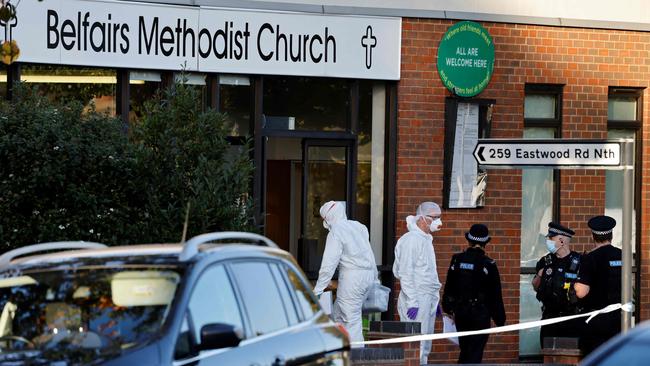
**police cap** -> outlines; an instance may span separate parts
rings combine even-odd
[[[465,233],[465,236],[468,242],[478,244],[485,246],[491,239],[489,235],[489,231],[487,226],[483,224],[475,224],[471,226],[470,231]]]
[[[558,223],[554,222],[549,222],[548,225],[548,233],[546,236],[550,238],[555,236],[558,235],[562,235],[571,238],[575,233],[574,231]]]
[[[603,215],[593,217],[588,221],[588,225],[592,231],[593,234],[598,235],[606,235],[612,233],[613,229],[616,225],[616,220],[611,217]]]

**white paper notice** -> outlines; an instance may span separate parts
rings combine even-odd
[[[446,315],[443,315],[442,320],[443,318],[443,333],[455,333],[457,330],[455,323],[453,319]],[[449,341],[457,345],[459,344],[458,337],[452,337],[447,339],[449,340]]]
[[[449,198],[449,204],[450,208],[476,208],[476,195],[474,191],[477,184],[477,163],[473,155],[473,151],[478,140],[478,126],[479,108],[478,104],[458,103],[453,157],[453,162],[450,189]]]
[[[331,315],[332,311],[332,292],[330,291],[326,291],[321,294],[319,298],[320,305],[323,310],[327,315]]]

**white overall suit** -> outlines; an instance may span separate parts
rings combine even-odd
[[[394,276],[400,280],[401,289],[398,299],[398,311],[401,321],[421,322],[421,334],[434,334],[435,315],[440,297],[439,293],[441,286],[437,272],[436,260],[431,235],[422,231],[417,225],[418,216],[408,216],[406,219],[408,232],[399,239],[395,248],[395,259],[393,267]],[[426,364],[431,348],[431,340],[421,341],[420,352],[420,364]],[[406,312],[410,308],[418,308],[418,313],[415,319],[409,319]]]
[[[377,272],[375,259],[369,241],[368,229],[361,223],[347,219],[345,211],[345,203],[330,201],[321,207],[320,213],[324,220],[324,226],[329,229],[318,279],[314,291],[315,295],[320,296],[329,283],[337,267],[339,268],[337,295],[332,312],[332,317],[334,321],[342,323],[349,333],[351,342],[363,342],[362,325],[362,305],[367,296],[372,284],[377,280]]]

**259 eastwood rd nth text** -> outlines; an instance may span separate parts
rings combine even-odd
[[[533,148],[529,149],[519,147],[515,148],[488,148],[487,151],[489,158],[509,158],[513,157],[519,159],[589,159],[593,158],[600,159],[608,159],[616,157],[617,152],[614,150],[606,148],[602,149],[596,148],[575,148],[553,149],[545,149]]]

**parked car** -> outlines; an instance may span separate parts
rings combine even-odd
[[[650,364],[650,321],[646,321],[638,325],[627,332],[619,335],[613,338],[595,350],[580,363],[581,366],[644,366]]]
[[[62,242],[34,245],[14,250],[0,256],[0,364],[23,365],[79,365],[83,364],[130,365],[349,365],[349,342],[344,328],[334,323],[322,311],[302,272],[292,257],[265,237],[249,233],[226,232],[200,235],[183,244],[168,244],[109,247],[102,244],[82,242]],[[246,241],[262,245],[243,245]],[[232,243],[214,244],[225,240]]]

